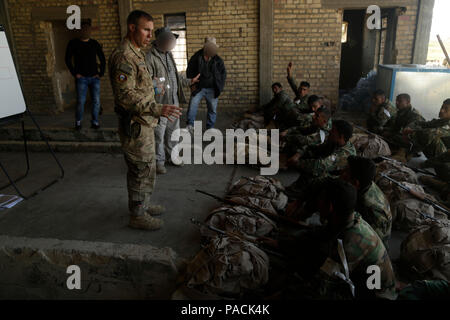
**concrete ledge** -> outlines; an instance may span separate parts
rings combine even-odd
[[[51,145],[53,151],[58,152],[81,153],[122,153],[121,146],[120,142],[77,142],[49,141],[50,147]],[[24,149],[23,141],[0,141],[0,151],[7,152],[22,152]],[[27,146],[30,152],[48,152],[48,147],[44,141],[28,141]]]
[[[184,263],[171,248],[158,248],[148,245],[121,244],[109,243],[36,238],[11,237],[0,235],[0,299],[169,299],[174,290],[178,270],[183,267]],[[69,276],[66,272],[69,265],[78,265],[81,270],[81,290],[67,290],[66,282]]]

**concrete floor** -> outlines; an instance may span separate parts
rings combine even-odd
[[[202,221],[211,210],[220,205],[217,201],[194,191],[200,189],[223,197],[229,184],[243,176],[253,176],[259,174],[259,170],[244,166],[222,165],[186,165],[182,168],[168,167],[167,175],[158,175],[155,189],[152,199],[154,203],[166,205],[167,211],[164,216],[165,228],[154,232],[134,230],[127,227],[128,219],[126,180],[126,167],[122,156],[117,154],[62,154],[57,154],[66,172],[64,179],[29,200],[23,202],[11,209],[0,211],[0,234],[11,236],[38,238],[54,238],[62,240],[80,240],[135,244],[150,244],[156,247],[170,247],[183,258],[191,258],[200,248],[199,230],[188,221],[192,216]],[[49,154],[43,153],[32,153],[31,158],[31,170],[29,176],[17,184],[26,195],[58,176],[58,168]],[[24,156],[19,153],[4,153],[1,157],[2,164],[9,169],[12,176],[19,176],[25,165]],[[283,183],[290,184],[297,178],[295,172],[282,172],[277,176]],[[0,191],[5,194],[15,194],[11,187]],[[6,177],[0,172],[0,185],[6,184]]]

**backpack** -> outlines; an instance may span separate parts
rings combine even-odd
[[[392,205],[393,225],[395,229],[409,232],[415,228],[419,226],[432,223],[438,220],[444,221],[448,220],[446,215],[434,210],[434,207],[421,201],[417,199],[410,198],[408,199],[404,199],[397,201]]]
[[[390,182],[379,174],[383,173],[394,179],[399,182],[407,182],[415,184],[419,184],[418,177],[416,173],[411,169],[397,162],[385,160],[377,164],[377,167],[375,181],[378,186],[384,191],[385,188],[390,189],[391,182]]]
[[[232,198],[236,199],[240,197],[249,199],[249,201],[259,206],[259,202],[266,207],[270,207],[264,199],[270,200],[270,203],[274,210],[282,210],[286,207],[288,199],[284,192],[285,190],[280,181],[272,178],[261,176],[256,176],[254,177],[243,177],[233,184],[227,194],[227,198]],[[261,201],[257,201],[256,198],[261,198]]]
[[[262,213],[256,211],[242,206],[227,206],[227,205],[218,208],[212,211],[205,221],[206,224],[226,232],[236,232],[253,237],[260,237],[265,236],[272,232],[276,228],[276,224]],[[201,234],[209,239],[217,236],[217,233],[207,228],[201,227]]]
[[[388,143],[378,136],[374,135],[362,134],[354,134],[351,141],[355,147],[357,154],[360,156],[368,158],[375,158],[381,156],[387,157],[391,155],[391,151]]]
[[[231,298],[238,298],[248,290],[255,290],[260,288],[268,282],[269,272],[269,259],[266,253],[257,247],[252,243],[235,238],[229,237],[215,237],[188,263],[184,277],[185,286],[198,292],[203,294]]]
[[[423,279],[431,280],[436,279],[450,281],[450,224],[447,222],[434,222],[428,225],[422,225],[413,230],[401,244],[401,260],[406,270]]]

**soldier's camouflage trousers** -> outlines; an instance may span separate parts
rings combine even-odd
[[[134,216],[143,215],[150,202],[150,197],[154,189],[156,173],[156,162],[154,157],[151,162],[144,162],[132,160],[125,153],[125,161],[128,167],[127,178],[128,199],[128,203],[130,214]]]

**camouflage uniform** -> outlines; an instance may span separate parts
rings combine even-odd
[[[125,38],[121,43],[112,53],[109,59],[109,71],[111,83],[115,98],[116,111],[119,117],[119,126],[118,131],[126,163],[128,167],[127,180],[130,213],[134,216],[144,215],[146,209],[149,205],[149,199],[154,187],[156,171],[155,156],[154,129],[162,112],[162,105],[155,102],[152,80],[147,66],[144,52],[133,46],[129,40]]]
[[[307,102],[309,97],[308,95],[301,97],[299,95],[299,86],[295,78],[291,76],[288,76],[287,79],[289,84],[295,95],[294,103],[296,104],[296,107],[304,112],[309,112],[307,111],[311,109],[310,108]]]
[[[318,184],[322,181],[336,172],[345,168],[347,164],[347,158],[351,155],[356,155],[356,150],[351,142],[347,142],[346,145],[339,147],[334,146],[330,142],[326,142],[320,145],[311,146],[307,147],[297,165],[300,175],[298,179],[286,189],[286,193],[290,199],[300,199],[305,196],[305,192],[314,184]]]
[[[312,146],[307,149],[299,162],[298,167],[301,173],[314,178],[323,177],[334,171],[341,170],[346,167],[348,155],[356,155],[356,150],[351,142],[347,142],[344,146],[338,147],[331,146],[329,142],[328,142],[318,146]],[[330,147],[332,151],[329,153]]]
[[[338,234],[337,238],[343,240],[344,251],[349,265],[350,277],[356,288],[356,296],[374,295],[378,298],[382,298],[391,300],[395,300],[397,296],[395,288],[396,284],[396,279],[388,253],[380,238],[371,226],[363,219],[359,213],[355,212],[345,229]],[[372,291],[367,289],[367,280],[369,276],[367,273],[367,267],[374,265],[380,267],[381,285],[381,289]],[[333,251],[331,256],[335,261],[339,261],[339,255]]]
[[[369,116],[367,120],[367,127],[369,131],[376,133],[382,132],[383,127],[390,119],[390,118],[395,116],[397,112],[397,109],[390,100],[386,99],[386,101],[373,112],[369,112]]]
[[[388,248],[388,241],[391,235],[392,221],[392,215],[389,203],[384,194],[376,184],[372,182],[368,189],[360,191],[361,195],[359,195],[357,210],[362,216],[366,222],[368,222],[381,239],[385,247]]]
[[[450,146],[450,119],[436,119],[426,122],[421,122],[417,123],[415,130],[411,136],[411,141],[413,142],[415,150],[419,150],[423,152],[427,158],[433,158],[445,153]]]
[[[327,137],[331,129],[332,123],[332,119],[330,118],[325,128],[320,128],[313,123],[313,113],[304,115],[302,124],[296,127],[289,128],[287,131],[287,134],[285,138],[285,145],[283,148],[283,152],[290,154],[300,153],[302,155],[308,146],[317,145],[322,144]]]
[[[384,133],[388,133],[390,136],[386,139],[390,140],[388,142],[392,143],[398,146],[405,146],[402,134],[402,130],[408,127],[413,129],[417,124],[417,123],[425,120],[418,111],[411,107],[402,110],[398,110],[395,116],[391,117],[384,127]]]
[[[262,106],[261,106],[254,111],[259,112],[260,112],[264,115],[265,123],[267,124],[273,119],[275,115],[284,110],[284,106],[287,105],[292,104],[292,101],[288,94],[283,90],[282,91],[274,95],[273,99],[268,103]]]

